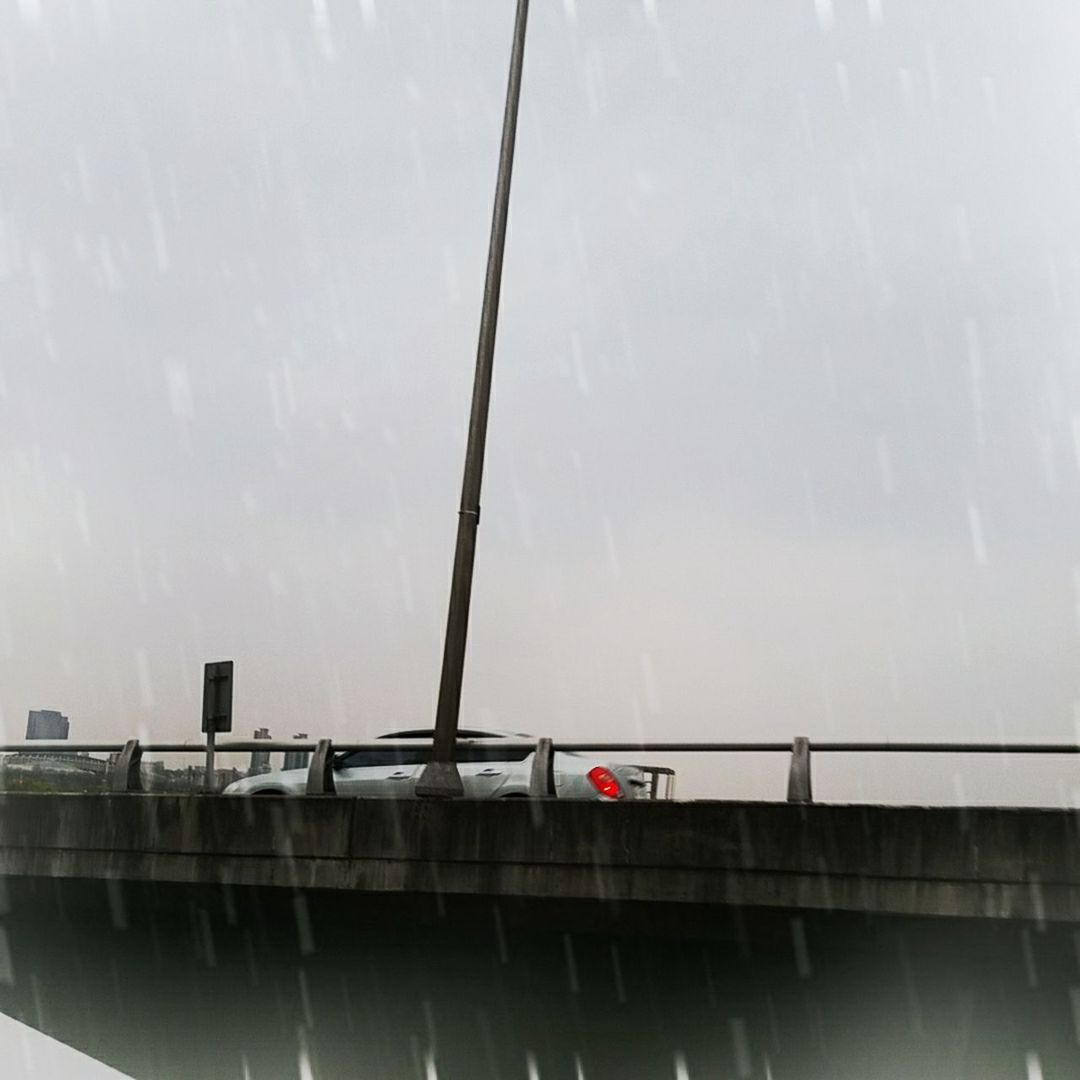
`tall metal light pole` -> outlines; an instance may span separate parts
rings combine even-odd
[[[455,797],[464,794],[455,759],[455,754],[477,532],[480,512],[480,498],[507,221],[522,74],[529,0],[517,0],[515,24],[487,265],[458,526],[432,756],[418,780],[417,793],[422,796]]]

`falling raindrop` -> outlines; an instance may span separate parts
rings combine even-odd
[[[894,492],[894,478],[892,457],[887,437],[883,433],[878,435],[876,442],[876,453],[880,480],[882,489],[885,495],[891,497]]]
[[[650,713],[655,715],[660,713],[660,698],[653,659],[651,655],[644,652],[641,656],[641,663],[643,686],[647,707]]]
[[[847,66],[840,62],[835,65],[835,70],[837,82],[842,102],[846,111],[851,112],[852,106],[850,80]]]
[[[1069,997],[1072,1017],[1074,1028],[1074,1035],[1078,1044],[1080,1044],[1080,986],[1073,986],[1069,988]]]
[[[297,893],[293,898],[294,915],[297,929],[299,950],[302,956],[309,956],[315,952],[315,944],[310,913],[306,897],[301,893]]]
[[[625,987],[623,979],[622,964],[619,950],[617,944],[611,943],[611,954],[614,980],[616,991],[616,997],[620,1004],[625,1004],[627,999]]]
[[[0,983],[12,986],[15,982],[15,976],[12,953],[6,928],[0,925]]]
[[[306,1027],[309,1030],[313,1029],[315,1024],[315,1020],[311,1002],[310,992],[308,982],[307,974],[302,968],[297,972],[298,978],[301,1007]]]
[[[986,566],[989,562],[986,544],[980,512],[974,502],[969,500],[967,507],[968,522],[974,558],[979,565]]]
[[[140,703],[144,709],[153,709],[155,700],[147,650],[139,647],[135,652],[135,661],[139,690]]]
[[[42,5],[41,0],[18,0],[18,6],[20,14],[24,22],[28,24],[36,24],[42,21]]]
[[[998,100],[995,82],[990,76],[984,76],[981,81],[982,94],[988,118],[991,124],[997,124],[999,117]]]
[[[736,1071],[738,1077],[742,1080],[752,1077],[753,1071],[746,1020],[741,1018],[733,1018],[730,1022]]]
[[[122,882],[116,879],[109,878],[105,883],[111,921],[115,929],[124,930],[128,928],[128,917],[123,892]]]
[[[571,937],[569,934],[563,934],[564,951],[567,967],[568,978],[571,991],[575,995],[580,992],[577,964]]]
[[[312,0],[312,22],[316,39],[320,49],[325,59],[332,60],[335,54],[335,50],[327,0]]]
[[[509,956],[507,942],[501,910],[498,905],[494,905],[493,910],[494,926],[497,946],[500,962],[505,965],[509,962]]]
[[[40,310],[45,311],[52,306],[53,298],[48,271],[43,253],[37,249],[30,251],[29,260],[29,265],[35,301]]]
[[[969,213],[965,204],[959,204],[956,208],[956,229],[959,255],[963,263],[971,265],[973,261],[972,243]]]
[[[301,1028],[298,1032],[298,1068],[299,1076],[298,1080],[315,1080],[305,1033]]]
[[[984,368],[981,344],[976,323],[970,319],[965,323],[965,333],[968,355],[973,420],[977,445],[981,447],[985,444],[984,394],[983,380],[984,376]],[[966,210],[962,218],[966,221]]]
[[[791,920],[791,926],[795,960],[797,972],[800,978],[805,979],[811,978],[812,971],[806,934],[805,922],[802,918],[796,917]]]
[[[217,964],[217,957],[209,915],[205,908],[200,908],[198,914],[203,960],[208,968],[214,968]]]
[[[76,494],[75,521],[81,538],[85,546],[89,547],[91,543],[91,537],[86,493],[81,488]]]
[[[616,547],[614,528],[610,518],[605,515],[603,519],[603,525],[609,570],[613,578],[618,579],[622,573]]]
[[[150,213],[150,226],[157,269],[161,274],[170,270],[171,262],[168,244],[166,236],[163,218],[155,206]]]

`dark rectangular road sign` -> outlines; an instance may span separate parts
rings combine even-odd
[[[202,722],[202,732],[207,733],[231,732],[232,720],[233,661],[210,662],[205,665]]]

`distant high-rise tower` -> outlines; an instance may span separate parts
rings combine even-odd
[[[261,750],[252,752],[250,766],[248,775],[258,775],[270,771],[270,752]],[[254,733],[254,739],[259,740],[269,740],[271,736],[268,728],[259,728]]]
[[[70,726],[68,717],[55,710],[31,710],[28,715],[26,740],[66,740],[69,735]]]
[[[305,751],[289,751],[284,754],[284,761],[283,768],[287,770],[304,769],[308,767],[310,758],[310,754]],[[296,740],[308,740],[308,733],[298,733],[292,737]]]

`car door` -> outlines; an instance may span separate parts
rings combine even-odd
[[[470,745],[472,739],[493,739],[502,737],[483,731],[461,729],[458,734],[456,760],[466,798],[494,798],[506,783],[516,779],[507,752],[495,747],[482,747]],[[430,759],[434,729],[414,729],[390,733],[379,738],[389,742],[406,743],[415,739],[418,745],[415,751],[411,749],[380,753],[396,755],[397,768],[378,778],[379,794],[413,796],[423,767]],[[527,755],[515,752],[512,756],[520,759]]]
[[[495,746],[479,746],[465,742],[458,745],[457,761],[466,798],[492,798],[507,794],[527,794],[527,771],[522,764],[531,752],[528,748],[512,749]]]
[[[422,759],[421,751],[376,750],[372,749],[349,753],[336,763],[334,775],[336,790],[342,795],[377,797],[407,797],[415,794],[415,786]]]

